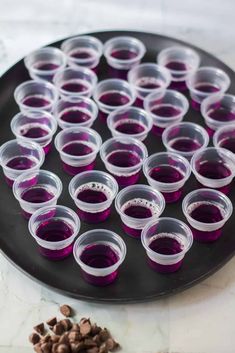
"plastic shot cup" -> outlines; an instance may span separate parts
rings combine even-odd
[[[144,144],[138,140],[131,137],[119,136],[110,139],[104,142],[100,149],[100,156],[106,168],[115,178],[120,186],[126,186],[134,184],[138,181],[143,163],[146,158],[148,154],[147,150]]]
[[[24,63],[28,71],[31,78],[35,80],[40,80],[40,79],[52,82],[54,75],[60,70],[65,68],[67,62],[65,54],[59,49],[54,47],[46,47],[34,51],[25,57]]]
[[[130,136],[139,140],[144,141],[152,127],[153,124],[151,116],[144,110],[136,107],[131,106],[126,108],[120,108],[110,113],[107,119],[107,124],[110,131],[113,137],[120,136]]]
[[[128,36],[118,36],[111,39],[105,42],[104,47],[104,55],[110,68],[109,73],[111,77],[114,77],[126,79],[128,70],[139,64],[146,52],[146,47],[141,41],[136,38]]]
[[[26,171],[34,171],[39,170],[44,161],[45,157],[44,151],[40,145],[36,143],[31,141],[15,140],[10,140],[2,145],[0,148],[0,164],[3,170],[7,184],[11,187],[17,177]]]
[[[77,68],[67,68],[58,72],[54,77],[53,81],[59,93],[61,98],[66,98],[71,96],[84,97],[90,97],[93,93],[95,87],[97,83],[97,77],[95,73],[91,70],[87,68],[83,67],[79,67]]]
[[[207,130],[210,136],[213,136],[214,132],[219,128],[231,123],[235,123],[235,96],[228,94],[215,94],[208,97],[202,102],[201,107],[201,113],[204,118],[205,122],[207,126]]]
[[[178,201],[182,195],[184,185],[189,178],[191,173],[190,163],[183,157],[178,154],[171,152],[161,152],[152,155],[147,158],[144,163],[143,167],[143,171],[146,178],[150,186],[162,193],[165,199],[166,203],[172,203]]]
[[[100,135],[95,131],[89,128],[83,127],[79,127],[75,128],[69,128],[65,129],[58,133],[55,139],[55,146],[60,155],[62,162],[64,171],[71,175],[75,175],[84,171],[90,170],[94,169],[95,161],[97,154],[100,149],[102,142]]]
[[[57,129],[57,123],[55,119],[51,113],[44,111],[38,111],[30,110],[32,111],[21,112],[15,115],[11,121],[11,129],[16,138],[20,140],[31,141],[37,142],[43,149],[46,155],[50,151],[51,147],[51,142],[54,135]]]
[[[229,77],[223,70],[213,67],[201,67],[193,73],[189,75],[186,81],[186,84],[189,90],[191,98],[191,103],[192,107],[196,110],[200,110],[201,102],[206,98],[216,93],[224,93],[229,87],[231,82]]]
[[[198,182],[205,187],[216,189],[226,194],[228,194],[230,190],[230,185],[235,175],[235,159],[233,153],[223,148],[209,147],[203,150],[195,152],[191,160],[191,168],[194,175]]]
[[[185,255],[191,247],[193,242],[193,236],[189,227],[183,222],[175,218],[161,217],[150,222],[145,226],[142,232],[141,237],[142,244],[146,251],[149,266],[156,272],[165,273],[171,273],[179,270],[184,260]]]
[[[171,80],[171,76],[168,69],[162,66],[152,63],[143,63],[138,65],[131,69],[128,73],[128,80],[130,84],[134,87],[137,97],[137,105],[143,106],[143,101],[146,97],[148,95],[153,92],[164,92],[169,85]]]
[[[31,217],[28,225],[29,231],[38,244],[39,253],[50,260],[61,260],[67,257],[72,253],[73,249],[73,244],[75,239],[79,232],[80,228],[80,222],[79,218],[75,212],[69,208],[64,206],[58,205],[53,206],[48,206],[41,208],[34,213]]]
[[[86,35],[88,36],[78,36],[70,38],[64,41],[61,46],[62,51],[64,52],[67,58],[68,64],[71,68],[86,67],[95,71],[98,65],[99,65],[100,59],[103,53],[103,45],[101,41],[95,37]]]
[[[195,152],[206,148],[209,142],[209,137],[207,132],[204,128],[197,124],[189,122],[180,122],[182,123],[172,125],[165,129],[162,136],[162,141],[164,145],[168,151],[177,153],[189,160],[191,159]]]
[[[157,57],[158,64],[163,66],[167,68],[170,72],[171,76],[171,81],[170,88],[182,91],[188,90],[185,82],[189,75],[198,69],[200,62],[200,57],[197,52],[190,48],[181,46],[172,46],[161,50]]]
[[[222,234],[224,224],[228,221],[233,211],[233,206],[229,198],[222,193],[216,190],[208,189],[201,189],[190,192],[184,199],[182,205],[183,212],[187,220],[190,225],[193,235],[194,239],[200,242],[213,242],[219,238]]]
[[[126,256],[126,247],[125,243],[120,236],[113,232],[106,229],[94,229],[82,234],[75,242],[73,253],[76,261],[81,269],[84,280],[90,284],[96,286],[105,286],[111,284],[117,279],[119,272],[119,268]]]
[[[164,198],[160,192],[151,187],[147,185],[138,184],[136,185],[128,186],[119,192],[116,198],[115,203],[116,210],[120,216],[122,222],[122,226],[125,233],[135,238],[140,239],[142,230],[146,225],[149,222],[160,217],[165,207],[165,202]]]
[[[57,201],[61,194],[62,190],[62,183],[58,176],[51,172],[46,170],[32,171],[34,172],[29,171],[22,174],[16,179],[13,185],[13,193],[15,197],[18,201],[21,207],[23,216],[28,220],[34,212],[43,207],[56,205]]]
[[[71,181],[69,185],[69,192],[77,207],[77,212],[81,220],[88,223],[99,223],[104,221],[110,216],[112,203],[116,196],[118,191],[118,185],[116,181],[112,176],[105,172],[97,170],[94,170],[81,173],[75,176]]]
[[[235,155],[235,122],[232,124],[227,124],[217,129],[213,137],[213,143],[216,148],[222,147],[234,153]]]
[[[187,100],[184,95],[179,92],[172,90],[168,90],[158,92],[154,92],[148,95],[144,100],[144,108],[147,112],[153,119],[153,126],[152,131],[156,136],[161,136],[165,128],[175,123],[180,123],[187,112],[189,108],[189,104]]]
[[[36,81],[37,80],[31,80],[23,83],[18,86],[17,87],[14,92],[14,97],[17,104],[22,112],[30,110],[39,111],[52,111],[54,106],[58,99],[58,93],[56,87],[52,83],[40,80]]]
[[[118,108],[126,108],[134,103],[136,97],[133,89],[131,85],[127,82],[123,80],[119,79],[108,79],[99,82],[96,87],[94,91],[93,97],[99,108],[100,112],[100,117],[102,121],[106,122],[107,116],[109,114]]]
[[[98,115],[98,108],[96,104],[92,99],[85,97],[70,96],[65,99],[60,99],[55,106],[54,111],[54,115],[57,121],[60,128],[63,129],[74,127],[75,128],[79,126],[87,127],[91,127],[96,119]]]

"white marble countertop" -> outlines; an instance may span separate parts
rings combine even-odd
[[[194,287],[173,297],[146,304],[134,305],[98,305],[72,300],[48,290],[25,277],[0,255],[0,353],[28,353],[33,351],[26,339],[33,326],[58,312],[58,304],[69,303],[77,310],[78,316],[90,316],[101,325],[109,327],[116,339],[122,343],[123,353],[234,353],[235,331],[235,259],[231,260],[226,266],[208,279]],[[134,29],[164,34],[188,41],[216,55],[235,69],[234,23],[235,4],[234,0],[151,0],[63,0],[59,1],[53,0],[0,0],[0,74],[30,51],[43,45],[73,34],[106,29]]]

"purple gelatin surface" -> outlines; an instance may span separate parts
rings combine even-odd
[[[231,175],[231,171],[223,162],[219,163],[216,161],[204,161],[204,162],[199,164],[197,168],[197,172],[201,175],[207,178],[212,179],[222,179],[230,176]]]
[[[81,80],[77,80],[76,82],[75,80],[70,82],[65,82],[61,87],[61,89],[66,90],[64,91],[75,93],[84,92],[88,91],[90,87],[89,84]]]
[[[40,95],[33,95],[35,96],[30,96],[26,97],[22,100],[22,104],[23,104],[30,107],[36,108],[45,107],[51,104],[51,101],[45,97],[44,97]]]
[[[221,122],[231,122],[235,120],[235,112],[233,112],[228,109],[221,106],[219,106],[214,109],[209,110],[208,112],[208,116],[214,120]]]
[[[175,117],[181,114],[181,109],[175,106],[171,105],[162,105],[164,104],[157,106],[152,108],[151,110],[152,114],[154,114],[158,116],[166,118],[170,118]]]
[[[161,82],[153,77],[143,77],[139,79],[135,82],[135,85],[141,88],[145,89],[154,90],[161,87],[162,86]]]
[[[134,152],[129,151],[125,150],[121,150],[123,151],[115,151],[109,154],[107,160],[109,163],[114,165],[115,166],[123,168],[126,168],[134,166],[140,163],[141,161],[139,156]]]
[[[115,129],[120,132],[125,134],[129,134],[131,135],[135,134],[139,134],[145,131],[145,126],[140,123],[133,121],[126,119],[128,120],[120,120],[120,122],[119,123],[115,125]]]
[[[22,195],[21,193],[21,198],[25,201],[33,203],[39,203],[46,202],[52,199],[53,199],[54,195],[48,188],[38,185],[36,186],[34,186],[23,191]]]
[[[227,149],[234,153],[235,153],[235,137],[227,137],[220,141],[219,146]]]
[[[165,64],[165,67],[171,70],[178,71],[186,71],[190,69],[188,65],[185,62],[181,61],[169,61],[169,62]]]
[[[87,155],[93,152],[93,149],[88,145],[82,142],[72,142],[65,145],[62,150],[63,152],[69,154],[69,155],[78,156],[82,156]]]
[[[220,91],[220,87],[216,85],[214,85],[210,83],[199,83],[194,86],[195,89],[204,93],[215,93]]]
[[[91,59],[95,57],[95,51],[88,48],[81,48],[83,47],[76,49],[70,52],[69,55],[69,56],[74,58],[77,59]]]
[[[64,111],[60,116],[60,119],[63,121],[70,123],[82,123],[86,122],[91,119],[91,116],[87,113],[79,109],[80,108],[72,107],[74,108],[69,108]]]
[[[32,124],[27,125],[29,126],[24,126],[21,130],[20,132],[22,136],[29,138],[38,138],[46,136],[49,134],[49,130],[43,127],[38,124],[34,126],[32,126]]]
[[[104,93],[99,97],[99,101],[104,104],[106,105],[118,107],[118,106],[122,106],[127,104],[130,102],[130,98],[126,93],[119,91],[112,91]]]
[[[36,159],[35,159],[28,157],[24,156],[20,156],[18,157],[14,157],[7,162],[6,166],[13,169],[20,170],[25,170],[35,167],[37,163]]]
[[[115,49],[117,50],[113,50],[110,55],[113,57],[117,59],[124,60],[128,60],[136,58],[138,54],[136,51],[129,49]]]
[[[37,62],[39,63],[35,63],[34,68],[38,70],[47,71],[55,70],[59,68],[59,65],[51,62]]]
[[[170,147],[178,151],[183,152],[192,152],[202,147],[202,145],[197,141],[187,137],[180,137],[175,139],[170,142]]]

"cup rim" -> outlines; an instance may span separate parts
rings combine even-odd
[[[229,123],[223,126],[220,126],[215,132],[213,136],[213,144],[215,148],[221,148],[219,144],[219,135],[224,132],[224,133],[231,131],[231,129],[235,131],[235,121],[230,123]]]
[[[110,273],[114,271],[121,265],[124,260],[125,259],[127,250],[126,245],[123,239],[116,233],[112,231],[105,229],[93,229],[88,231],[87,231],[80,235],[75,242],[73,249],[73,252],[74,258],[77,263],[84,271],[89,273],[91,271],[95,273],[100,276],[99,272],[101,270],[104,271],[109,269]],[[91,234],[97,232],[102,233],[110,236],[111,235],[119,244],[121,249],[120,254],[121,255],[116,263],[111,266],[99,268],[93,267],[85,264],[80,258],[81,253],[77,254],[79,245],[80,246],[81,242],[85,239]],[[91,242],[90,245],[93,243],[95,242]]]

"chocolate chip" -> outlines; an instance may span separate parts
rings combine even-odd
[[[70,350],[68,345],[64,344],[59,344],[57,348],[57,349],[56,353],[69,353]]]
[[[59,335],[53,335],[51,336],[51,340],[53,343],[57,343],[59,341],[60,337]]]
[[[72,327],[72,322],[68,319],[64,319],[60,321],[60,322],[64,328],[65,331],[67,331],[71,329]]]
[[[108,341],[107,340],[109,337],[110,339],[110,334],[108,330],[105,328],[101,330],[99,334],[99,337],[102,342]]]
[[[38,353],[42,353],[41,345],[42,344],[38,343],[33,346],[35,347],[33,347],[35,352]]]
[[[108,351],[106,347],[106,344],[104,343],[100,346],[99,351],[99,353],[108,353]]]
[[[59,345],[59,343],[54,343],[52,347],[52,353],[57,353],[57,349]]]
[[[62,335],[64,332],[64,328],[62,324],[61,323],[57,323],[53,328],[53,332],[57,335]]]
[[[38,325],[34,327],[34,330],[41,335],[43,335],[45,331],[44,323],[42,323],[38,324]]]
[[[82,321],[82,323],[80,325],[80,332],[82,336],[84,336],[88,335],[91,331],[91,325],[90,320],[85,320],[87,321]]]
[[[72,353],[78,353],[84,349],[85,348],[83,342],[80,342],[76,343],[71,343],[70,345]]]
[[[62,335],[59,339],[58,343],[63,344],[67,344],[68,346],[69,343],[68,334],[66,333]]]
[[[91,328],[91,332],[92,336],[94,336],[98,334],[99,332],[100,334],[101,328],[102,327],[100,327],[95,324],[93,324]]]
[[[86,348],[90,348],[98,345],[91,339],[89,338],[84,340],[84,344]]]
[[[63,315],[66,317],[71,317],[72,315],[72,308],[68,305],[63,305],[60,307],[60,311],[62,314]]]
[[[48,320],[46,322],[49,327],[52,327],[56,325],[57,323],[57,318],[55,317],[53,317]]]
[[[51,353],[52,344],[47,342],[48,343],[44,343],[41,345],[41,349],[43,353]]]
[[[36,333],[32,333],[29,337],[29,341],[34,345],[38,343],[40,340],[40,336]]]
[[[97,347],[94,347],[87,349],[86,353],[99,353],[99,348]]]
[[[69,341],[71,342],[75,342],[80,340],[81,338],[81,336],[79,332],[75,331],[71,331],[68,336]]]
[[[75,323],[77,324],[73,324],[72,327],[72,329],[70,330],[80,332],[80,328],[79,324]]]
[[[52,341],[51,340],[51,335],[47,334],[47,335],[41,338],[41,343],[44,343]]]
[[[99,335],[96,335],[92,338],[94,342],[98,345],[102,344],[101,343],[101,339],[100,341]]]
[[[112,351],[111,352],[118,348],[119,348],[119,344],[112,339],[113,338],[108,338],[106,342],[105,341],[106,349],[107,347],[108,351]]]

